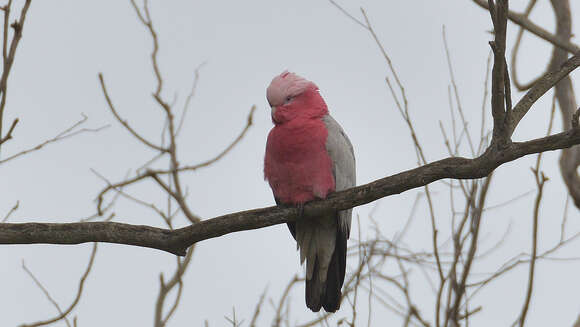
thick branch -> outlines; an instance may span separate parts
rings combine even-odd
[[[0,224],[0,244],[36,244],[40,243],[59,244],[76,244],[88,242],[106,242],[154,248],[178,255],[184,255],[187,248],[197,242],[235,232],[261,228],[295,220],[300,210],[293,207],[268,207],[234,213],[203,221],[181,229],[169,230],[151,227],[109,222],[97,222],[52,224],[44,223]],[[350,189],[332,194],[328,199],[310,202],[304,206],[304,214],[309,215],[318,215],[329,210],[342,210],[365,204],[387,196],[424,186],[435,181],[447,178],[460,179],[472,179],[485,177],[500,165],[529,154],[566,148],[580,143],[580,129],[576,128],[566,132],[522,143],[511,143],[501,150],[490,148],[480,157],[473,159],[451,157]]]
[[[559,162],[562,176],[570,195],[573,199],[576,207],[580,208],[580,178],[576,170],[580,164],[580,147],[573,147],[562,151]],[[574,124],[569,120],[573,116],[577,106],[572,80],[569,76],[565,76],[555,87],[555,95],[557,99],[562,116],[564,130],[568,129]],[[568,0],[552,0],[551,2],[556,18],[556,35],[563,39],[570,40],[572,37],[572,18],[570,4]],[[568,53],[560,48],[554,47],[550,64],[550,68],[557,68],[567,59]]]
[[[174,246],[172,241],[175,237],[175,233],[171,230],[162,229],[148,226],[109,222],[86,222],[82,223],[22,223],[16,224],[0,223],[0,244],[36,244],[40,243],[51,244],[77,244],[91,242],[101,242],[122,244],[153,248],[174,253]]]
[[[494,5],[494,1],[488,0],[490,14],[494,28],[495,40],[489,43],[494,53],[494,63],[492,71],[492,83],[491,96],[492,115],[494,121],[492,143],[498,142],[508,142],[509,136],[506,132],[506,127],[504,123],[507,116],[509,119],[511,108],[505,105],[511,102],[509,88],[509,80],[505,58],[508,1],[504,0],[498,0]]]
[[[511,63],[511,74],[513,78],[513,82],[517,89],[521,91],[525,91],[532,87],[536,83],[537,79],[536,78],[529,82],[525,84],[520,83],[518,78],[517,71],[517,56],[519,49],[524,33],[525,29],[522,27],[519,28],[512,50]],[[528,18],[537,2],[537,0],[530,0],[523,14],[523,15]]]

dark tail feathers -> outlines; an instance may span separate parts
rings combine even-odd
[[[305,295],[307,307],[313,311],[318,312],[322,306],[326,312],[334,312],[339,309],[341,300],[341,289],[344,282],[346,265],[346,246],[347,238],[337,228],[335,249],[330,263],[325,284],[320,281],[318,277],[318,262],[315,262],[312,280],[306,280],[306,291]]]

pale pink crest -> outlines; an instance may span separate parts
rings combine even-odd
[[[267,99],[271,106],[277,106],[283,104],[287,97],[294,97],[300,94],[309,88],[318,89],[318,87],[312,82],[294,73],[293,73],[286,70],[274,78],[267,89]]]

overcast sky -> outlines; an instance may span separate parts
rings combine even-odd
[[[354,23],[327,1],[151,1],[151,11],[160,41],[160,66],[165,77],[165,96],[181,107],[190,89],[195,68],[201,65],[199,84],[179,142],[181,164],[194,164],[214,156],[238,135],[252,105],[257,105],[253,126],[243,140],[227,157],[209,168],[182,175],[189,192],[188,203],[195,213],[205,218],[274,204],[270,189],[263,179],[263,153],[271,121],[264,91],[273,77],[287,68],[318,84],[334,117],[340,122],[354,145],[357,162],[358,185],[417,166],[410,136],[385,83],[388,67],[368,32]],[[151,39],[138,21],[129,1],[33,1],[10,79],[4,127],[16,117],[21,118],[13,139],[2,148],[2,158],[50,138],[87,114],[87,127],[112,126],[96,134],[82,134],[1,166],[0,217],[19,200],[21,205],[10,222],[72,222],[95,212],[95,197],[105,184],[90,171],[91,167],[114,182],[122,180],[128,170],[137,168],[153,155],[126,132],[108,111],[96,77],[102,71],[117,109],[135,128],[152,140],[158,140],[163,114],[150,98],[155,83],[150,63]],[[404,84],[415,126],[429,162],[446,157],[446,152],[438,122],[451,129],[448,99],[449,77],[441,33],[445,27],[461,101],[473,133],[479,133],[486,63],[488,56],[491,25],[489,14],[468,0],[418,0],[410,1],[341,1],[343,7],[360,19],[359,7],[364,7]],[[235,309],[237,317],[249,321],[261,293],[268,287],[267,297],[277,301],[289,280],[302,271],[294,243],[285,226],[278,226],[233,234],[200,243],[185,279],[185,293],[171,326],[227,325],[224,317]],[[102,243],[77,311],[80,326],[144,326],[151,325],[160,272],[173,272],[175,257],[161,251]],[[0,326],[12,326],[53,316],[56,311],[21,268],[22,259],[64,308],[72,300],[90,254],[91,244],[72,246],[0,246]],[[528,326],[570,326],[580,312],[580,264],[576,261],[543,261],[538,264],[535,294],[528,317]],[[481,252],[491,247],[510,231],[501,248],[474,267],[476,273],[492,273],[507,259],[529,249],[534,192],[510,205],[486,212],[482,230]],[[524,265],[480,293],[472,306],[483,305],[483,310],[472,318],[476,325],[512,324],[522,304],[528,269]],[[543,168],[549,179],[541,212],[539,251],[558,243],[566,193],[557,168],[558,152],[546,154]],[[362,236],[371,235],[369,213],[376,206],[374,214],[382,233],[392,239],[407,220],[418,189],[356,208]],[[531,156],[498,168],[488,201],[491,206],[536,189],[530,169],[536,158]],[[521,79],[528,81],[544,69],[552,48],[529,34],[524,37],[518,65]],[[516,141],[544,136],[548,123],[550,100],[549,94],[534,106],[515,132]],[[431,251],[430,225],[425,203],[421,203],[405,243],[417,251]],[[115,209],[117,222],[163,226],[162,221],[150,210],[121,199]],[[440,182],[432,187],[443,233],[448,233],[448,189]],[[420,281],[412,290],[421,311],[432,321],[435,296]],[[315,317],[304,305],[302,284],[291,293],[292,318],[301,323]],[[155,185],[147,181],[126,191],[162,206],[166,199]],[[548,1],[540,1],[531,18],[551,31],[555,23]],[[373,308],[375,325],[398,324],[401,318],[376,304]],[[567,226],[568,236],[580,230],[580,215],[571,205]],[[558,252],[558,257],[578,257],[580,243],[574,243]],[[575,35],[579,35],[580,3],[571,0]],[[267,301],[259,325],[269,326],[273,311]],[[521,13],[527,1],[512,0],[510,6]],[[509,24],[508,48],[513,44],[516,28]],[[361,322],[366,322],[367,305],[362,303]],[[561,131],[561,117],[557,114],[554,131]],[[348,308],[337,312],[337,318],[349,316]],[[574,72],[577,92],[580,75]],[[522,96],[514,91],[514,103]]]

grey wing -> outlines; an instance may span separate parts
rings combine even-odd
[[[328,137],[326,143],[326,148],[332,161],[334,178],[335,178],[335,189],[338,191],[350,188],[356,186],[356,167],[353,147],[348,137],[342,128],[330,115],[326,115],[323,119],[328,131]],[[341,231],[349,238],[352,215],[352,209],[339,212],[339,226]]]

